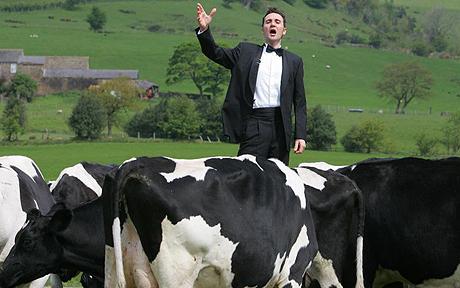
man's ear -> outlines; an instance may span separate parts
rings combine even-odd
[[[62,209],[58,211],[56,211],[56,212],[52,217],[49,224],[49,229],[54,232],[59,232],[65,230],[69,225],[72,219],[73,215],[72,211],[68,209]]]
[[[287,28],[284,28],[283,31],[283,36],[285,36],[287,32]]]

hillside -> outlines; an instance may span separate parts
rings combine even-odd
[[[360,22],[330,7],[322,10],[312,9],[299,0],[292,7],[281,0],[263,1],[267,5],[278,6],[288,14],[288,33],[283,42],[284,47],[302,56],[305,64],[305,82],[309,107],[320,104],[333,114],[340,138],[352,125],[364,119],[378,118],[384,121],[396,151],[415,153],[414,136],[423,131],[437,136],[446,118],[440,116],[441,112],[460,110],[460,60],[450,60],[423,58],[401,52],[348,45],[331,45],[336,32],[346,30],[368,37],[369,29]],[[190,80],[169,87],[165,84],[167,64],[175,46],[188,41],[196,41],[193,30],[196,26],[195,13],[195,2],[183,0],[140,1],[104,0],[83,4],[71,12],[60,8],[18,13],[0,12],[0,33],[2,37],[0,48],[23,48],[26,55],[65,55],[90,56],[90,67],[98,69],[139,69],[141,78],[158,83],[161,91],[198,92]],[[427,100],[412,103],[408,108],[408,115],[392,115],[393,105],[378,97],[374,87],[385,65],[401,61],[419,61],[433,73],[434,82],[433,96]],[[217,41],[232,46],[241,41],[262,42],[262,36],[260,31],[261,13],[246,9],[235,3],[229,8],[222,7],[222,0],[202,1],[206,9],[217,7],[218,11],[211,28]],[[71,135],[65,122],[76,98],[62,99],[53,97],[34,102],[30,107],[28,132],[40,134],[46,128],[67,138]],[[100,7],[107,15],[108,20],[104,33],[91,32],[85,19],[93,5]],[[420,18],[434,6],[427,0],[396,0],[396,4],[404,5],[410,14]],[[437,6],[443,5],[451,13],[460,15],[460,4],[455,0],[437,1]],[[363,108],[365,113],[357,114],[347,113],[347,108]],[[40,2],[50,2],[54,0],[28,0],[27,3]],[[63,110],[64,114],[56,115],[56,110]],[[381,109],[384,113],[375,113]],[[427,115],[431,108],[432,115]]]
[[[194,91],[193,83],[187,82],[169,87],[165,85],[165,77],[168,60],[175,46],[186,41],[196,41],[193,31],[195,27],[195,1],[102,1],[81,5],[74,12],[58,9],[41,10],[23,13],[0,13],[0,32],[3,36],[0,44],[0,48],[23,48],[26,55],[89,55],[91,68],[124,69],[139,69],[141,77],[159,83],[162,90]],[[359,33],[366,32],[366,28],[345,15],[331,8],[322,10],[312,9],[299,0],[293,7],[282,1],[267,1],[271,5],[275,5],[285,10],[288,16],[288,33],[283,43],[289,49],[302,56],[305,63],[305,79],[310,104],[370,107],[377,108],[391,107],[383,100],[376,97],[374,82],[379,78],[384,65],[400,61],[417,60],[431,70],[435,78],[434,95],[430,100],[412,104],[411,108],[427,111],[430,106],[436,111],[450,110],[454,107],[460,107],[460,86],[451,80],[458,78],[459,61],[422,58],[395,52],[345,46],[334,48],[326,46],[338,31],[345,29]],[[204,2],[205,8],[218,7],[218,13],[212,25],[217,42],[235,45],[242,40],[261,42],[260,23],[261,13],[248,10],[234,3],[230,9],[222,7],[221,1],[214,0]],[[107,33],[93,33],[88,29],[88,25],[84,20],[92,5],[96,5],[106,12],[108,21],[105,29]],[[402,5],[415,5],[418,1],[400,0]],[[445,1],[450,10],[458,7],[451,1]],[[414,10],[427,9],[429,5],[418,4]],[[30,38],[31,34],[37,34],[38,38]],[[330,65],[331,69],[325,69],[326,65]]]

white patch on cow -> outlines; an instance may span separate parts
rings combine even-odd
[[[308,269],[307,273],[310,278],[318,281],[320,287],[332,287],[343,288],[342,284],[338,280],[335,270],[334,271],[332,260],[323,258],[320,252],[318,252],[313,261],[312,266]]]
[[[346,166],[340,166],[332,165],[328,163],[324,162],[320,162],[302,163],[297,166],[300,167],[311,167],[319,169],[324,171],[331,170],[335,171]]]
[[[35,181],[35,177],[37,177],[43,179],[43,176],[40,170],[33,160],[27,157],[23,156],[2,156],[4,157],[0,157],[0,163],[4,166],[14,166],[18,168],[26,174]],[[37,173],[38,170],[38,175]]]
[[[159,287],[227,287],[233,279],[234,275],[231,271],[231,258],[238,244],[233,242],[221,234],[221,229],[220,224],[213,226],[209,226],[201,216],[193,216],[188,219],[183,219],[174,226],[167,218],[162,221],[162,241],[159,253],[156,258],[151,264],[152,270],[157,277]]]
[[[118,217],[114,219],[112,227],[112,232],[114,248],[115,262],[115,267],[117,283],[117,287],[125,287],[126,283],[123,271],[123,262],[121,244],[121,232],[120,221]]]
[[[263,170],[261,166],[260,166],[256,160],[256,156],[248,154],[245,154],[238,156],[235,158],[241,161],[248,160],[252,162],[258,166],[260,170],[264,171]]]
[[[299,198],[302,210],[306,208],[306,200],[304,183],[300,177],[295,171],[291,169],[282,162],[279,160],[271,157],[270,161],[274,162],[285,175],[286,177],[286,182],[285,184],[291,188],[296,196]]]
[[[289,253],[285,260],[285,264],[280,272],[276,275],[276,269],[272,278],[277,280],[274,282],[269,282],[274,284],[274,287],[283,287],[289,283],[294,288],[301,288],[301,283],[297,283],[296,281],[289,279],[290,272],[291,268],[295,263],[299,253],[301,249],[307,247],[310,242],[308,236],[307,232],[307,228],[304,224],[301,229],[298,236]],[[278,255],[277,259],[283,258]],[[268,285],[265,287],[273,287]],[[276,268],[276,261],[275,263],[275,270]],[[312,265],[310,262],[308,266]]]
[[[93,191],[100,197],[102,193],[102,189],[100,185],[98,183],[85,169],[83,165],[79,163],[71,167],[66,168],[62,170],[58,177],[58,179],[50,186],[50,190],[53,191],[56,187],[57,185],[64,175],[66,175],[74,177],[78,179],[87,187],[91,190]]]
[[[298,167],[294,169],[298,172],[297,173],[305,185],[312,187],[321,191],[325,188],[325,184],[327,181],[327,179],[316,173],[304,167]]]
[[[364,237],[360,236],[357,239],[357,243],[356,262],[356,276],[357,278],[355,287],[358,288],[364,288],[363,266],[363,238]]]
[[[205,160],[209,158],[186,160],[182,159],[180,160],[169,158],[167,158],[176,163],[175,169],[173,172],[169,173],[164,172],[160,174],[165,178],[168,183],[181,178],[188,176],[195,177],[196,181],[200,181],[204,180],[206,173],[210,170],[215,170],[214,168],[205,166]]]
[[[458,265],[454,273],[450,276],[446,278],[440,279],[430,279],[426,280],[422,283],[417,285],[412,284],[406,279],[397,271],[386,269],[380,267],[377,271],[375,279],[373,285],[373,287],[379,288],[384,286],[395,281],[399,281],[403,283],[404,287],[421,288],[460,288],[460,265]]]
[[[21,203],[20,194],[19,180],[16,172],[9,167],[2,167],[0,170],[0,245],[1,253],[0,260],[3,260],[8,254],[14,243],[14,236],[19,231],[26,219],[26,213],[22,211],[22,207]]]
[[[120,168],[124,165],[130,162],[137,160],[138,159],[134,157],[132,158],[131,158],[127,160],[126,160],[118,167]]]

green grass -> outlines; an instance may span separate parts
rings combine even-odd
[[[120,164],[124,161],[133,157],[146,156],[166,156],[181,159],[188,159],[217,156],[232,156],[236,155],[238,149],[237,145],[221,143],[199,143],[177,142],[168,141],[164,142],[155,141],[143,142],[120,143],[110,142],[80,143],[32,145],[16,146],[0,146],[0,156],[9,155],[23,155],[32,158],[38,165],[47,180],[55,180],[62,169],[82,161],[110,164],[111,163]],[[389,155],[334,152],[307,151],[303,154],[299,155],[291,155],[290,166],[296,166],[300,163],[307,162],[325,161],[331,164],[342,165],[351,164],[370,157],[390,157]]]
[[[165,84],[168,61],[176,45],[188,41],[196,41],[193,31],[196,25],[195,14],[195,1],[106,1],[94,3],[107,13],[108,22],[106,27],[107,33],[96,33],[89,31],[85,18],[93,4],[81,5],[79,9],[72,11],[57,9],[24,13],[0,13],[0,19],[7,19],[24,22],[24,24],[14,24],[0,21],[0,33],[2,37],[0,48],[24,48],[26,55],[89,55],[91,68],[120,69],[139,69],[141,78],[159,83],[161,91],[197,92],[190,80],[171,86]],[[305,65],[305,80],[309,104],[360,106],[367,108],[384,108],[391,107],[386,101],[376,96],[375,81],[380,79],[384,65],[402,61],[419,61],[433,73],[434,80],[433,97],[425,101],[417,101],[410,105],[409,109],[426,110],[431,107],[437,111],[450,110],[454,107],[460,107],[459,86],[451,80],[457,78],[460,61],[421,58],[401,53],[346,46],[332,48],[324,46],[315,35],[334,36],[337,31],[345,29],[359,32],[367,29],[333,9],[319,10],[310,9],[300,0],[292,7],[281,1],[271,1],[270,4],[279,6],[288,12],[288,33],[283,43],[289,49],[303,57]],[[218,11],[212,26],[217,41],[232,46],[243,40],[262,42],[262,36],[260,30],[260,13],[244,9],[240,5],[234,4],[231,9],[223,8],[220,0],[206,1],[205,8],[217,7]],[[160,31],[152,33],[146,30],[151,25],[160,25]],[[129,14],[122,13],[118,10],[128,10],[135,13]],[[30,38],[30,34],[38,34],[39,38]],[[59,19],[71,19],[71,22],[64,22]],[[239,36],[231,37],[227,33],[234,33]],[[325,65],[330,65],[332,69],[326,69]]]

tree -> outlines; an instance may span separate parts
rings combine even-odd
[[[353,125],[351,129],[342,137],[341,142],[344,147],[345,151],[350,152],[364,152],[369,153],[373,151],[377,151],[378,149],[382,148],[384,141],[384,134],[385,128],[383,123],[377,120],[367,120],[357,125]]]
[[[90,26],[90,30],[97,32],[101,31],[106,22],[106,14],[101,10],[97,7],[94,6],[91,12],[87,17],[86,21],[88,22]]]
[[[186,139],[189,137],[196,137],[198,134],[202,120],[196,109],[196,105],[193,100],[185,96],[175,97],[167,98],[161,107],[164,110],[158,112],[163,116],[158,125],[161,131],[165,134],[174,139]]]
[[[228,83],[230,77],[229,72],[226,68],[211,61],[207,61],[207,67],[208,73],[205,74],[204,77],[206,85],[204,91],[211,93],[214,99],[224,91],[223,84]]]
[[[203,97],[196,100],[196,104],[199,115],[201,115],[202,121],[200,127],[200,134],[204,137],[216,138],[217,137],[222,138],[223,136],[222,122],[221,105],[215,98],[208,99],[207,97]]]
[[[80,0],[65,0],[64,3],[64,9],[70,10],[74,10],[78,4],[79,4]]]
[[[455,25],[455,19],[453,16],[449,16],[446,10],[438,7],[434,8],[425,15],[423,25],[423,31],[426,38],[429,43],[433,46],[435,50],[439,52],[443,51],[447,48],[448,44],[447,39],[449,34]]]
[[[92,93],[99,99],[103,106],[106,114],[107,128],[109,138],[112,136],[112,128],[115,123],[116,117],[119,112],[132,106],[137,98],[138,93],[139,93],[138,89],[135,85],[130,79],[124,78],[116,78],[118,79],[109,80],[99,85],[90,87],[89,90]]]
[[[154,106],[152,105],[146,108],[141,112],[134,115],[129,121],[124,128],[125,132],[132,137],[137,137],[139,132],[139,136],[143,138],[147,138],[152,137],[154,133],[160,137],[165,137],[168,135],[163,133],[160,129],[159,124],[165,118],[164,114],[167,109],[165,106],[166,101],[162,100],[160,103]]]
[[[23,132],[25,128],[26,118],[26,108],[23,100],[19,99],[16,97],[9,97],[7,101],[6,105],[3,111],[3,115],[1,119],[1,127],[5,136],[6,140],[11,141],[16,141],[18,138],[18,134]]]
[[[432,156],[436,154],[436,144],[438,143],[438,139],[429,135],[425,133],[421,133],[421,134],[416,135],[415,140],[416,140],[416,144],[418,151],[419,155],[424,156]]]
[[[15,97],[19,99],[23,99],[27,101],[27,102],[31,102],[33,97],[34,97],[37,90],[37,83],[27,75],[18,73],[12,80],[10,84],[7,89],[7,93],[8,97]]]
[[[332,119],[332,115],[328,113],[319,105],[317,105],[307,113],[307,144],[310,145],[313,150],[329,150],[332,144],[336,144],[336,129],[334,121]]]
[[[72,113],[68,120],[68,124],[71,129],[75,133],[77,138],[82,139],[94,139],[99,138],[100,135],[105,126],[105,112],[104,108],[101,103],[94,95],[88,94],[83,94],[79,99],[75,107],[73,108]]]
[[[213,97],[224,90],[220,87],[227,82],[229,78],[228,71],[224,68],[212,62],[204,56],[202,54],[198,43],[194,42],[190,42],[186,43],[183,43],[176,47],[172,55],[169,60],[167,71],[167,77],[166,84],[171,85],[190,78],[198,89],[200,96],[203,97],[204,90],[212,93]]]
[[[448,120],[445,126],[441,129],[443,133],[443,138],[441,142],[446,148],[448,153],[452,153],[453,154],[457,153],[460,149],[460,112],[453,113],[455,114],[450,115]]]
[[[395,113],[398,114],[405,113],[405,109],[412,100],[417,99],[423,99],[429,96],[432,85],[432,77],[431,72],[416,62],[406,62],[402,63],[398,63],[389,65],[384,68],[383,75],[383,79],[375,83],[380,97],[387,98],[391,101],[396,101],[396,106]]]

